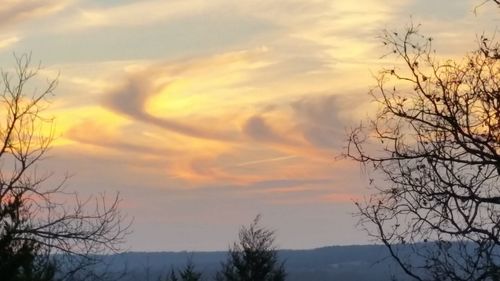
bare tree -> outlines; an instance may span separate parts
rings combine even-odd
[[[384,32],[381,40],[400,61],[402,65],[382,70],[377,80],[379,85],[369,93],[380,107],[376,115],[366,126],[362,124],[350,132],[346,156],[363,164],[373,178],[369,181],[377,192],[363,202],[357,202],[361,223],[372,236],[386,245],[391,255],[408,275],[418,280],[499,280],[500,213],[500,70],[498,44],[496,40],[482,36],[479,40],[479,47],[460,61],[447,60],[442,62],[436,58],[432,45],[432,39],[419,34],[416,26],[410,26],[404,33]]]
[[[31,55],[26,54],[16,57],[16,66],[14,71],[2,71],[0,101],[1,105],[0,138],[0,240],[1,252],[8,248],[10,255],[0,256],[0,271],[7,260],[23,253],[28,248],[35,260],[33,264],[44,265],[57,263],[57,278],[62,280],[80,278],[85,279],[85,274],[91,265],[95,265],[100,254],[118,251],[127,233],[128,224],[118,210],[119,197],[108,198],[104,196],[100,196],[83,200],[73,193],[69,193],[64,190],[65,179],[55,186],[51,179],[52,173],[39,167],[48,151],[53,140],[52,119],[43,114],[49,103],[49,97],[53,94],[58,79],[47,81],[47,86],[40,91],[33,82],[39,77],[40,66],[31,66]],[[20,274],[22,266],[12,263],[15,270],[14,274]],[[6,272],[0,272],[1,279],[9,277]]]

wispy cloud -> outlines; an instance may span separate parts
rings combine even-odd
[[[201,217],[208,221],[215,208],[223,218],[241,219],[241,212],[254,213],[256,209],[281,210],[285,218],[292,209],[317,217],[328,218],[319,206],[344,206],[364,192],[359,167],[355,163],[334,161],[344,146],[344,129],[372,112],[376,105],[369,104],[367,92],[374,83],[372,76],[381,66],[394,63],[393,57],[380,58],[385,52],[376,39],[382,29],[402,27],[411,20],[423,23],[423,30],[436,37],[438,51],[452,56],[465,51],[464,36],[474,44],[475,32],[496,25],[497,11],[480,11],[482,16],[475,16],[470,8],[480,0],[458,1],[442,4],[432,0],[366,1],[362,4],[349,0],[277,0],[273,1],[189,0],[100,1],[96,0],[60,0],[18,1],[8,0],[0,8],[1,50],[33,50],[35,57],[52,66],[39,72],[45,78],[61,72],[57,98],[52,106],[57,125],[55,154],[64,159],[64,163],[53,167],[81,171],[80,184],[91,189],[103,182],[118,189],[124,189],[144,222],[167,209],[176,222]]]
[[[223,18],[226,10],[258,21],[269,22],[273,28],[232,46],[232,50],[222,49],[185,58],[144,61],[114,81],[115,87],[98,87],[103,92],[99,100],[105,110],[109,110],[125,120],[120,127],[111,125],[116,134],[105,137],[114,141],[100,143],[105,147],[114,146],[114,150],[126,149],[146,155],[163,152],[165,159],[163,166],[150,169],[162,170],[165,176],[198,185],[230,183],[244,185],[273,178],[284,179],[288,177],[300,179],[324,176],[325,170],[318,167],[331,162],[342,146],[344,130],[349,121],[362,115],[365,104],[361,96],[370,86],[359,81],[369,81],[371,74],[367,67],[367,61],[373,60],[372,52],[376,41],[374,30],[384,26],[384,22],[400,16],[399,11],[410,2],[404,1],[396,5],[389,5],[383,1],[374,1],[362,7],[347,1],[315,1],[307,3],[300,1],[255,2],[201,1],[152,1],[130,2],[103,6],[98,4],[82,5],[73,19],[81,28],[100,27],[154,26],[154,23],[186,20],[187,27],[192,17],[204,17],[215,11]],[[74,141],[90,144],[100,142],[79,132],[95,127],[99,122],[95,120],[74,125],[67,136]],[[124,140],[132,132],[137,132],[132,139]],[[145,131],[157,136],[153,141]]]
[[[2,49],[10,47],[14,44],[20,40],[21,39],[17,36],[11,36],[13,37],[9,37],[2,39],[0,39],[0,49]]]
[[[286,156],[270,158],[258,160],[248,161],[241,163],[237,164],[236,166],[240,167],[242,166],[246,166],[259,165],[264,163],[277,162],[292,159],[297,158],[297,156],[291,155],[290,156]]]
[[[192,16],[201,15],[211,8],[217,7],[223,1],[215,0],[211,1],[193,0],[174,0],[170,1],[152,0],[144,1],[133,1],[110,6],[101,6],[98,4],[91,5],[78,9],[65,29],[75,29],[112,26],[120,26],[118,27],[149,25],[162,21],[163,22],[188,16]]]
[[[42,1],[34,0],[7,0],[2,2],[0,9],[0,28],[15,23],[22,21],[26,21],[54,14],[62,10],[69,5],[73,1],[69,0],[40,0]]]
[[[252,68],[252,62],[247,63],[249,58],[255,54],[244,52],[237,52],[200,60],[161,65],[154,65],[136,73],[131,73],[123,85],[109,94],[105,99],[104,104],[114,111],[125,115],[135,120],[160,127],[164,129],[190,137],[225,141],[236,141],[239,137],[234,132],[236,128],[228,125],[232,123],[225,122],[222,116],[218,116],[218,123],[207,126],[198,122],[194,123],[189,123],[192,118],[179,118],[192,112],[202,116],[212,112],[217,108],[207,108],[210,112],[194,112],[192,107],[204,106],[205,101],[215,105],[221,93],[217,93],[217,89],[224,93],[226,87],[230,87],[244,78],[237,75],[244,75],[245,68]],[[211,70],[217,68],[222,77],[215,81]],[[166,109],[171,112],[160,112]],[[200,91],[205,91],[202,96]],[[190,103],[182,102],[185,100]],[[195,105],[196,101],[199,105]]]

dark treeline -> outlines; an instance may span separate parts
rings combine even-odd
[[[355,281],[388,281],[394,276],[403,281],[408,280],[392,260],[388,258],[388,253],[382,245],[361,245],[359,246],[336,246],[307,250],[281,250],[277,252],[280,260],[284,261],[284,268],[287,274],[286,280],[295,281],[315,281],[332,280]],[[179,271],[184,269],[188,261],[192,261],[196,271],[201,273],[201,280],[215,280],[216,273],[220,270],[222,262],[226,261],[228,252],[220,251],[212,252],[131,252],[107,257],[112,266],[108,269],[122,274],[125,265],[127,274],[119,280],[130,281],[146,280],[155,281],[159,278],[167,276],[172,268]]]

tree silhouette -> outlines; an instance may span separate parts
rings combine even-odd
[[[191,260],[190,260],[183,270],[179,272],[180,278],[183,281],[197,281],[201,280],[201,276],[202,274],[196,271],[194,265]]]
[[[216,280],[221,281],[280,281],[285,280],[286,275],[283,263],[279,262],[276,249],[274,245],[274,232],[259,226],[260,216],[257,216],[249,227],[241,227],[239,234],[239,241],[234,243],[233,247],[229,249],[228,260],[222,264],[222,270],[216,274]]]
[[[54,279],[55,275],[55,265],[46,260],[37,260],[37,250],[31,241],[13,241],[12,236],[8,235],[9,236],[3,236],[0,240],[0,273],[2,277],[2,280],[9,281],[49,281]],[[45,264],[40,264],[41,262]]]
[[[370,93],[380,110],[367,126],[361,125],[351,131],[346,156],[364,164],[368,171],[374,172],[374,177],[370,181],[377,192],[363,202],[358,202],[360,222],[371,235],[385,244],[392,255],[406,273],[417,280],[498,280],[499,267],[500,223],[500,99],[500,72],[498,42],[485,37],[480,37],[478,49],[470,53],[461,61],[440,61],[435,57],[431,38],[420,35],[416,26],[410,26],[404,33],[385,32],[382,41],[401,60],[403,67],[398,66],[382,70],[377,80],[379,85]]]
[[[178,279],[174,269],[172,268],[166,279],[166,281],[177,281],[180,279]]]
[[[172,268],[166,279],[166,281],[200,281],[201,279],[202,274],[200,272],[196,271],[195,267],[191,259],[189,259],[185,267],[181,270],[180,270],[178,276],[176,273],[174,269]]]
[[[16,67],[12,72],[1,72],[0,111],[0,176],[0,275],[2,280],[49,280],[54,275],[59,280],[68,280],[85,279],[90,266],[98,262],[99,254],[118,250],[127,231],[128,225],[123,225],[123,218],[118,209],[118,196],[109,200],[103,196],[84,200],[79,199],[77,195],[64,190],[65,179],[55,186],[51,180],[52,171],[46,172],[39,166],[49,149],[53,138],[52,120],[43,114],[49,103],[49,99],[57,84],[57,80],[49,80],[47,86],[41,90],[33,84],[41,66],[31,66],[31,55],[16,56]],[[54,262],[59,266],[55,272]]]

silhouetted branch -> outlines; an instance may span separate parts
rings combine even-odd
[[[52,118],[47,118],[43,113],[57,84],[57,79],[49,80],[45,88],[40,90],[31,84],[37,76],[40,66],[32,67],[31,54],[16,56],[16,67],[13,72],[2,71],[1,78],[3,88],[0,94],[2,121],[0,125],[0,206],[0,247],[0,251],[7,249],[14,255],[28,245],[37,259],[52,260],[58,264],[58,273],[62,279],[75,280],[81,272],[93,265],[97,264],[98,254],[119,251],[129,227],[118,207],[120,201],[119,197],[109,198],[103,195],[83,200],[76,195],[64,191],[65,178],[57,185],[49,182],[52,172],[41,173],[38,165],[47,153],[53,140]],[[67,199],[74,199],[72,203],[67,203]]]
[[[441,62],[435,58],[431,38],[420,35],[417,27],[412,25],[403,33],[385,31],[381,40],[403,63],[404,68],[394,67],[382,70],[377,80],[378,84],[370,93],[375,102],[379,104],[379,111],[367,126],[360,126],[353,129],[349,136],[346,156],[365,165],[368,169],[382,176],[382,184],[375,178],[370,180],[377,192],[364,203],[357,203],[362,225],[371,225],[376,228],[367,228],[372,236],[384,243],[403,270],[416,280],[489,280],[499,272],[498,246],[500,246],[500,190],[498,186],[500,174],[500,73],[498,49],[499,45],[495,39],[481,36],[478,49],[470,53],[460,62],[450,60]],[[412,255],[408,255],[402,248],[412,248]]]

